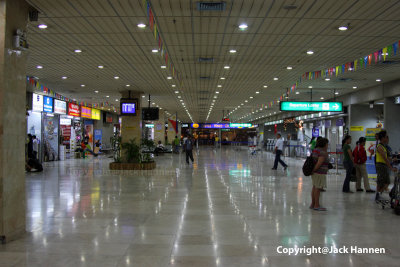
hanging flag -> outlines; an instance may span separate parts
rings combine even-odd
[[[154,38],[157,39],[157,26],[158,25],[154,24]]]
[[[339,68],[339,66],[336,66],[336,78],[338,76]]]
[[[395,42],[396,43],[393,43],[392,47],[393,45],[393,51],[395,56],[397,53],[399,43]]]
[[[154,17],[153,16],[152,10],[153,9],[149,8],[149,19],[150,29],[153,30]]]
[[[391,55],[392,50],[392,46],[387,46],[387,56],[390,57]]]
[[[371,65],[372,59],[372,54],[368,55],[368,65]]]
[[[378,56],[379,52],[377,50],[375,53],[374,51],[375,64],[378,62]]]
[[[368,56],[365,56],[364,59],[364,67],[367,67],[368,61]]]
[[[387,52],[387,47],[385,47],[382,49],[383,59],[386,60]]]
[[[168,54],[166,51],[165,56],[165,62],[167,66],[168,64]]]

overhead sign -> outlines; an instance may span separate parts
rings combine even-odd
[[[53,113],[53,98],[46,96],[44,96],[43,101],[43,110],[44,112]]]
[[[187,124],[181,124],[182,129],[183,128],[186,128],[190,126]]]
[[[221,129],[240,128],[248,128],[252,127],[252,124],[248,123],[202,123],[198,124],[195,123],[191,124],[191,128],[195,129],[199,128],[204,129]]]
[[[341,102],[297,102],[285,101],[281,101],[280,104],[280,110],[283,111],[316,111],[337,112],[342,112],[343,110],[343,103]]]
[[[81,117],[86,118],[87,118],[91,119],[92,117],[92,109],[88,107],[81,106]]]
[[[59,114],[66,114],[67,112],[67,105],[65,101],[61,101],[61,100],[54,99],[54,113]]]
[[[395,97],[395,104],[400,104],[400,96],[396,96],[398,97]]]
[[[32,111],[42,112],[43,110],[43,97],[44,96],[33,93],[32,100]]]
[[[94,120],[100,120],[101,118],[101,111],[97,109],[92,108],[92,117],[90,117]]]
[[[350,131],[364,131],[364,127],[362,126],[351,126],[350,129]]]
[[[80,116],[80,106],[76,104],[72,103],[69,103],[68,108],[68,115],[78,117]]]

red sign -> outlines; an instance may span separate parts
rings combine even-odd
[[[228,118],[223,118],[222,121],[226,121],[229,122],[231,120]]]
[[[108,123],[112,123],[113,122],[113,118],[111,114],[107,113],[106,114],[106,122]]]
[[[68,115],[78,117],[80,116],[80,106],[76,104],[72,103],[69,103],[68,108]]]

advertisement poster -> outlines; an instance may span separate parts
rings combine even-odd
[[[97,109],[92,108],[92,117],[90,117],[94,120],[100,120],[101,118],[101,111]]]
[[[92,117],[92,109],[88,107],[81,106],[81,117],[83,118],[87,118],[91,119]]]
[[[97,142],[95,141],[99,140],[101,144],[102,142],[102,131],[101,129],[98,129],[94,130],[94,141]]]
[[[43,116],[44,128],[44,137],[42,141],[44,144],[44,160],[47,161],[53,161],[58,160],[58,125],[59,123],[57,118],[55,117]]]
[[[67,112],[67,106],[65,101],[61,101],[61,100],[54,99],[54,113],[59,114],[66,114]]]
[[[33,93],[32,102],[32,111],[42,112],[43,110],[43,97],[44,96]]]
[[[43,101],[43,110],[44,112],[53,113],[53,98],[46,96],[44,96]]]
[[[84,124],[84,135],[85,139],[88,139],[88,145],[90,145],[91,150],[93,147],[93,129],[94,131],[93,125],[93,121],[85,121]]]
[[[319,137],[319,128],[313,128],[312,131],[312,137]]]
[[[69,103],[68,108],[68,115],[78,117],[80,116],[80,109],[79,105],[73,103]]]
[[[379,128],[366,128],[366,143],[365,147],[367,154],[367,160],[366,164],[368,176],[370,178],[376,178],[375,159],[374,160],[375,156],[376,155],[372,156],[371,152],[376,150],[375,149],[376,143],[375,134],[380,132],[382,130]]]

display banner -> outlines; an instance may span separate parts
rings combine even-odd
[[[68,108],[68,115],[78,117],[80,116],[80,106],[76,104],[72,103],[69,103]]]
[[[100,120],[101,118],[101,111],[97,109],[92,108],[92,117],[90,117],[94,120]]]
[[[102,130],[100,129],[95,129],[94,132],[94,141],[97,142],[95,141],[99,140],[101,144],[102,142]]]
[[[46,96],[44,96],[43,101],[43,111],[49,113],[53,113],[53,98]]]
[[[365,147],[367,154],[367,159],[366,166],[369,179],[370,178],[375,178],[377,177],[375,165],[375,161],[376,143],[375,134],[379,133],[382,129],[378,128],[367,128],[365,129],[366,135],[366,142]]]
[[[81,117],[86,118],[92,119],[92,109],[88,107],[81,106]]]
[[[61,101],[61,100],[54,99],[54,113],[59,114],[66,114],[67,112],[67,105],[65,101]]]
[[[43,97],[44,96],[33,93],[32,100],[32,111],[42,112],[43,110]]]

